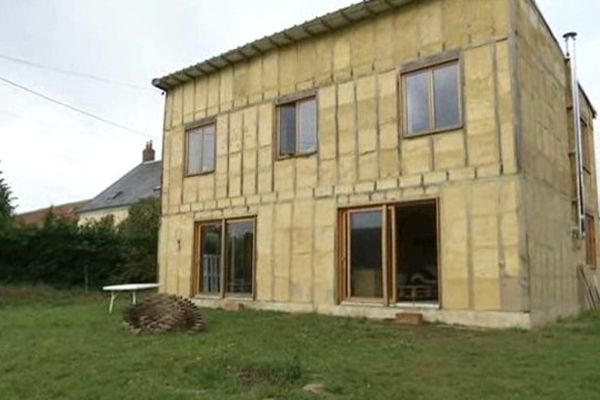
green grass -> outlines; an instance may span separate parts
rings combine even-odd
[[[8,288],[0,286],[0,399],[357,399],[595,399],[600,394],[600,316],[591,314],[532,332],[471,330],[432,325],[421,327],[403,327],[389,323],[311,315],[295,315],[247,310],[235,313],[213,310],[204,310],[209,331],[200,335],[191,334],[133,335],[122,327],[120,313],[126,302],[122,299],[115,314],[107,315],[107,299],[100,294],[85,295],[79,292],[56,292],[48,289]],[[326,391],[318,395],[301,390],[306,383],[323,383]]]

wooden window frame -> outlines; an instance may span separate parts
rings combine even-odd
[[[256,216],[227,218],[214,220],[196,221],[194,228],[194,245],[193,254],[191,291],[192,297],[215,299],[234,298],[256,300],[256,261],[257,257],[256,250],[257,232]],[[236,293],[226,292],[225,287],[225,261],[227,226],[228,223],[242,222],[250,220],[253,224],[253,238],[252,277],[252,289],[251,293]],[[203,226],[221,226],[221,246],[219,254],[219,269],[220,273],[219,292],[214,294],[201,292],[202,283],[201,280],[203,276],[202,237],[201,231]]]
[[[222,248],[223,232],[222,220],[211,220],[209,221],[196,222],[194,228],[194,242],[193,261],[191,289],[192,296],[198,296],[216,298],[220,297],[221,289],[219,287],[219,293],[205,293],[201,291],[203,286],[203,258],[202,256],[203,244],[202,228],[208,226],[219,226],[221,229],[221,234],[220,239]],[[220,250],[219,258],[222,258],[222,249]]]
[[[596,220],[592,212],[588,212],[585,214],[586,228],[586,238],[585,249],[586,264],[596,269],[597,267],[597,237]]]
[[[185,135],[184,154],[184,178],[198,176],[213,174],[216,169],[217,156],[216,152],[217,144],[217,135],[216,118],[209,118],[191,123],[186,125],[184,135]],[[214,135],[214,139],[213,158],[214,162],[211,170],[196,172],[198,173],[190,173],[188,169],[189,167],[189,150],[190,152],[189,139],[190,133],[198,129],[202,129],[213,125]],[[200,148],[200,164],[202,167],[203,148]],[[204,136],[203,132],[202,136]]]
[[[402,137],[407,139],[414,138],[451,131],[459,130],[464,128],[464,97],[463,99],[464,88],[462,68],[462,63],[460,57],[451,57],[453,58],[431,61],[421,65],[407,67],[401,73],[399,81],[401,101],[400,112]],[[434,72],[439,69],[449,65],[456,65],[457,70],[458,110],[459,123],[455,125],[437,128],[435,126],[435,83]],[[408,107],[407,78],[424,72],[427,72],[428,78],[429,100],[428,104],[429,118],[429,124],[434,128],[424,131],[410,134],[408,124],[409,119],[408,112]]]
[[[295,94],[282,97],[276,101],[274,140],[275,146],[275,158],[277,161],[303,157],[307,157],[312,156],[318,153],[319,145],[319,108],[318,97],[316,91],[311,90]],[[315,125],[316,129],[315,136],[316,141],[314,150],[306,152],[299,152],[300,130],[299,105],[310,100],[315,100]],[[296,113],[296,127],[295,148],[296,150],[294,154],[281,154],[281,116],[281,107],[293,105],[295,105]]]
[[[402,307],[397,298],[398,287],[397,282],[397,271],[395,267],[398,256],[396,246],[392,245],[397,239],[397,229],[389,229],[389,221],[395,221],[397,210],[406,207],[421,205],[434,205],[436,210],[437,266],[438,279],[437,288],[438,298],[436,303],[438,308],[442,308],[442,298],[443,293],[442,282],[441,232],[440,225],[440,198],[431,198],[421,200],[398,202],[390,202],[373,205],[357,206],[338,209],[337,248],[337,275],[337,294],[336,299],[338,304],[360,304],[365,303],[380,304],[384,306],[397,305]],[[350,247],[350,214],[358,212],[367,212],[381,209],[382,215],[382,298],[367,298],[351,296]]]
[[[222,270],[223,294],[224,297],[229,297],[246,298],[250,297],[254,298],[255,287],[256,241],[256,217],[241,217],[239,218],[231,218],[223,220],[223,237],[225,241],[223,243],[223,266]],[[229,224],[236,223],[240,223],[243,222],[252,222],[253,230],[253,236],[252,247],[253,251],[252,258],[251,274],[252,288],[251,292],[241,293],[229,292],[225,289],[226,279],[225,260],[226,262],[226,250],[227,228]]]
[[[346,209],[344,214],[346,230],[344,234],[346,238],[345,255],[346,263],[345,268],[347,269],[346,274],[346,279],[344,291],[345,295],[345,300],[352,302],[373,303],[380,303],[387,304],[388,295],[387,284],[386,252],[387,252],[386,246],[387,242],[386,240],[387,208],[384,204],[381,206],[376,206],[353,208]],[[381,212],[382,224],[381,232],[382,248],[382,260],[381,264],[382,280],[382,297],[378,298],[353,296],[351,287],[352,277],[350,264],[351,256],[351,242],[350,238],[351,224],[351,218],[353,214],[374,212],[375,211]]]
[[[589,174],[591,174],[593,165],[592,156],[593,152],[592,151],[593,147],[592,138],[588,125],[585,120],[581,117],[582,135],[582,158],[583,156],[582,164],[582,168]]]

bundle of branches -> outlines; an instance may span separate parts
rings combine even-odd
[[[124,313],[124,324],[131,330],[137,333],[152,333],[176,331],[183,331],[187,330],[199,333],[205,331],[205,325],[199,308],[188,299],[173,295],[160,294],[148,298],[135,305],[130,306]]]

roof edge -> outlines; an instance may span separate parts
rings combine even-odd
[[[411,3],[416,0],[364,0],[293,26],[268,36],[263,37],[218,55],[169,74],[152,80],[152,85],[161,90],[167,91],[197,78],[208,75],[238,63],[261,55],[272,50],[296,43],[314,37],[339,30],[352,24],[378,15]]]
[[[81,209],[75,214],[80,215],[104,210],[108,210],[115,209],[113,210],[124,208],[129,208],[134,205],[138,203],[136,202],[130,202],[126,203],[112,206],[103,206],[87,209]],[[139,199],[141,200],[139,201],[143,200],[145,199]]]
[[[19,217],[26,216],[37,213],[47,211],[61,207],[76,206],[80,204],[84,205],[92,200],[92,198],[87,199],[74,201],[66,203],[58,204],[53,204],[49,206],[35,209],[14,214],[15,217]]]

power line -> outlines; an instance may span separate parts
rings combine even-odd
[[[15,82],[0,76],[0,80],[8,84],[53,103],[57,104],[63,107],[104,123],[148,138],[159,139],[137,130],[96,115],[92,113],[56,99],[19,84]]]
[[[33,121],[37,123],[38,125],[43,126],[47,128],[58,129],[64,129],[58,125],[54,123],[50,123],[46,120],[36,118],[32,118],[29,114],[29,116],[4,109],[0,109],[0,117],[3,115],[30,122]],[[144,136],[150,138],[157,140],[161,140],[157,138],[152,136]],[[91,135],[92,133],[88,131],[86,134]],[[84,133],[83,131],[79,133]]]
[[[105,83],[126,87],[132,89],[150,91],[157,93],[154,89],[144,86],[129,83],[84,73],[63,69],[42,64],[23,59],[13,57],[8,55],[0,54],[0,58],[13,62],[22,64],[41,69],[52,71],[66,75],[75,76],[81,78],[89,79]]]

